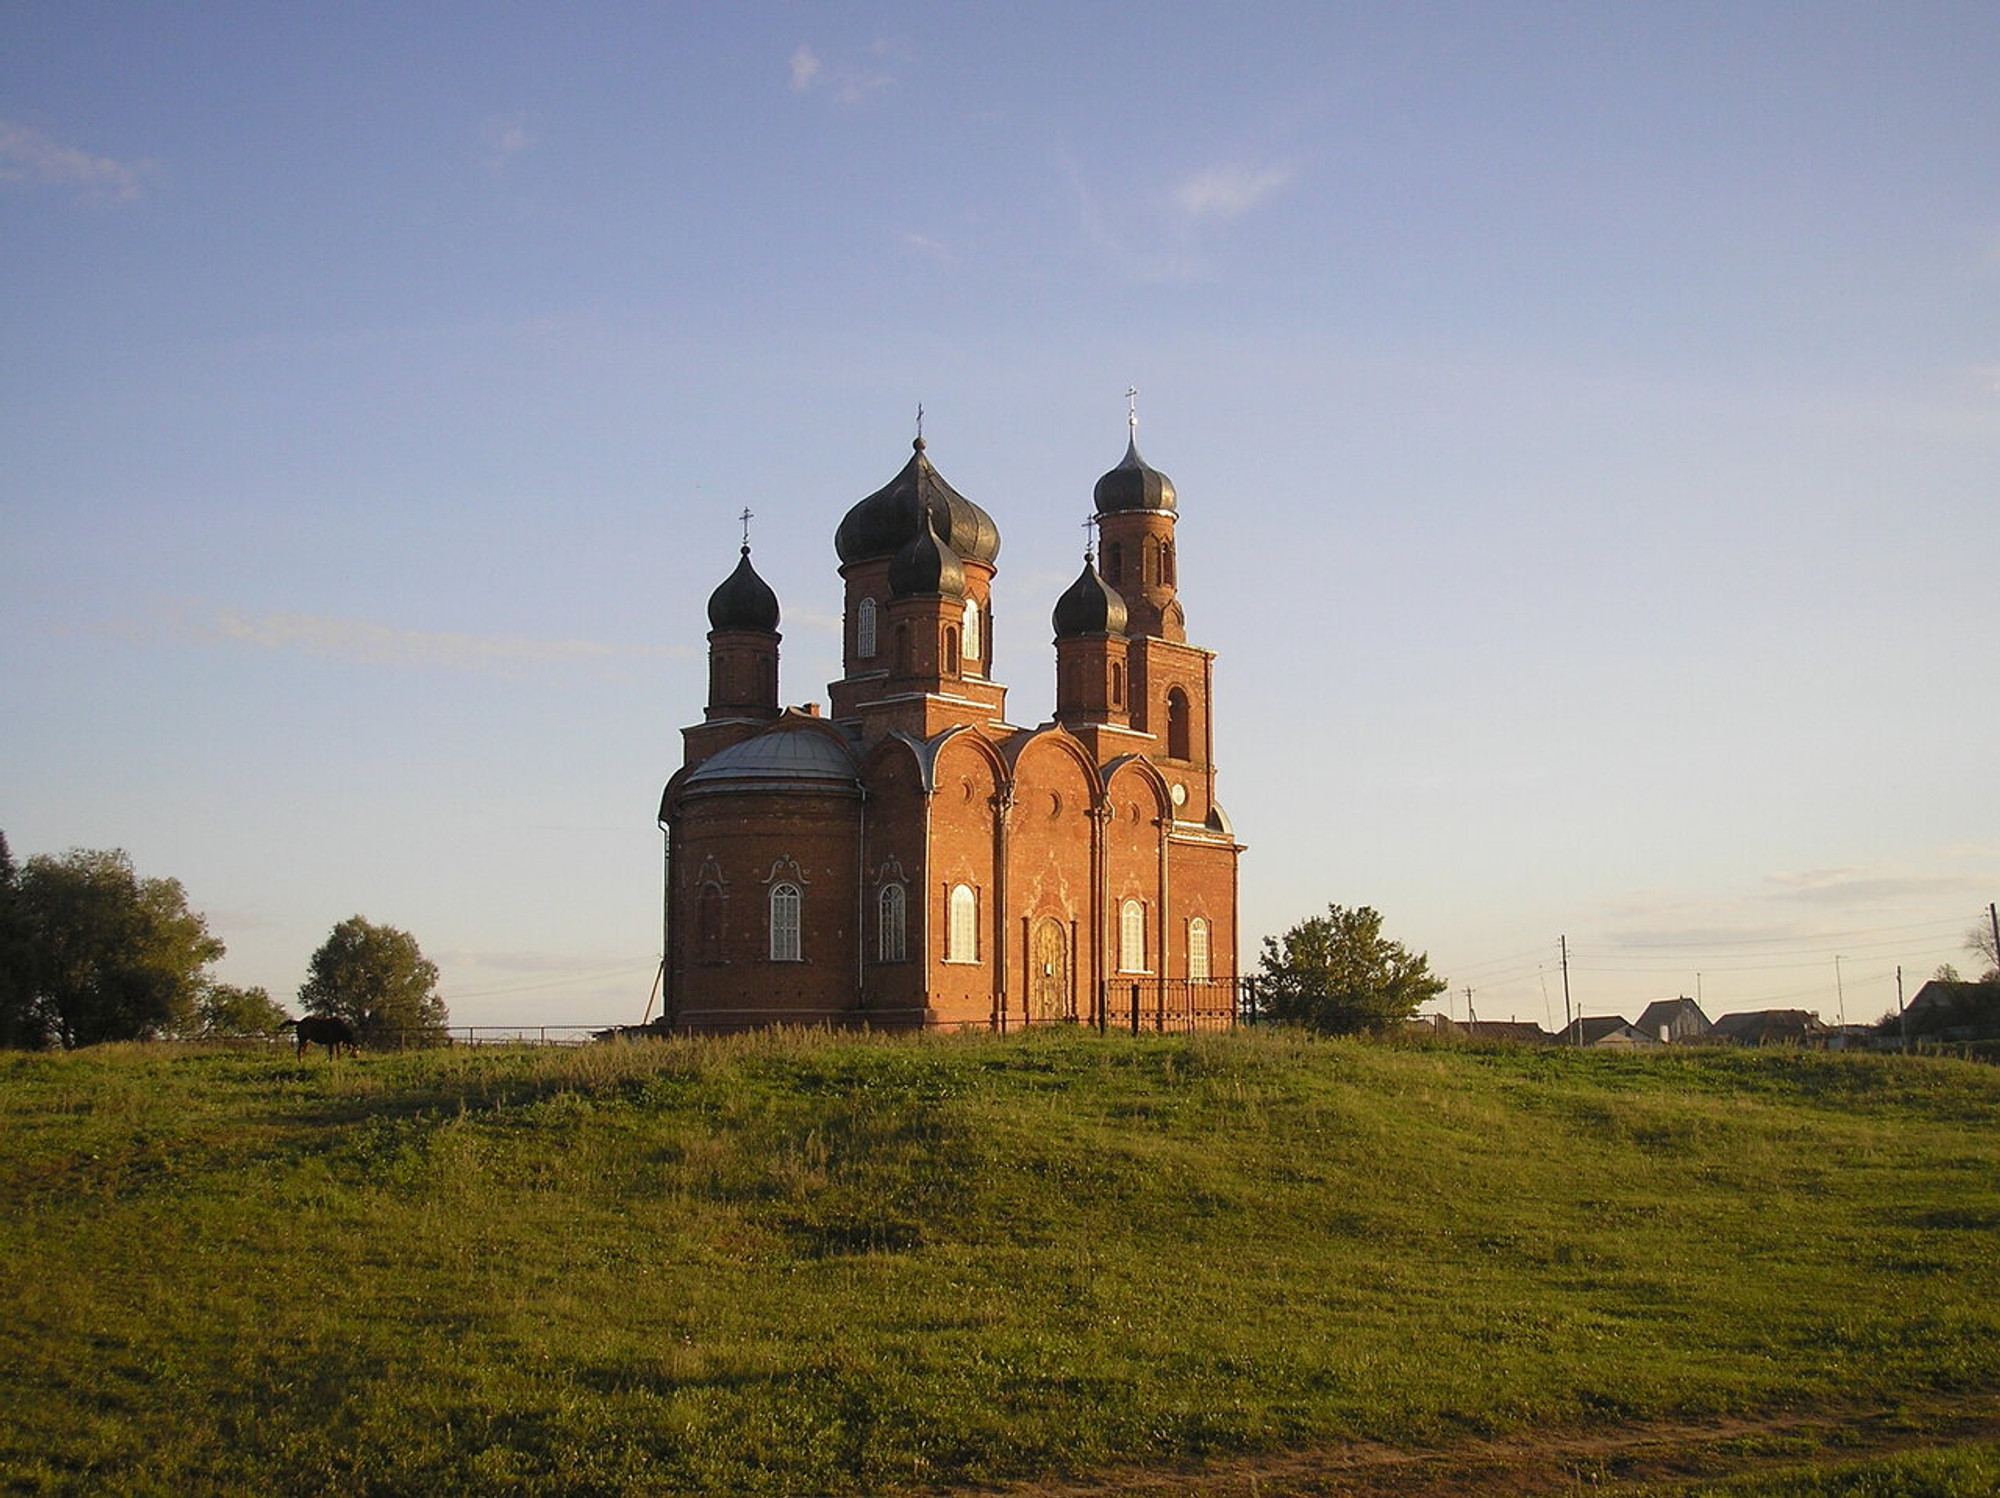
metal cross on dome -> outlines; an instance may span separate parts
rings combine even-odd
[[[1096,548],[1096,528],[1100,518],[1094,514],[1088,517],[1081,523],[1086,532],[1086,540],[1085,561],[1094,564]]]
[[[749,523],[753,517],[753,512],[746,506],[739,516],[742,526],[742,545],[745,552],[749,551]]]
[[[1138,422],[1136,403],[1139,392],[1136,387],[1128,387],[1127,393],[1128,403],[1128,426],[1135,435]]]

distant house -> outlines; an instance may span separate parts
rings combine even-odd
[[[1696,1001],[1683,995],[1670,1000],[1655,1001],[1646,1008],[1636,1023],[1635,1028],[1660,1042],[1674,1044],[1699,1041],[1708,1035],[1712,1025]]]
[[[1710,1042],[1746,1046],[1818,1044],[1826,1031],[1815,1013],[1801,1010],[1775,1009],[1737,1013],[1721,1016],[1712,1025],[1706,1037]]]
[[[1909,1001],[1900,1022],[1910,1036],[1933,1040],[1960,1041],[2000,1037],[2000,983],[1934,979],[1926,982]]]
[[[1460,1022],[1440,1014],[1413,1017],[1411,1025],[1443,1037],[1466,1040],[1528,1044],[1548,1044],[1555,1038],[1540,1027],[1528,1022],[1502,1021],[1476,1021]]]
[[[1645,1033],[1618,1016],[1589,1016],[1576,1019],[1556,1037],[1557,1043],[1566,1046],[1581,1048],[1629,1049],[1651,1048],[1660,1044],[1659,1040]]]

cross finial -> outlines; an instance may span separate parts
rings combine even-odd
[[[1129,387],[1126,393],[1128,400],[1128,425],[1135,437],[1138,423],[1136,403],[1139,392],[1136,387]]]
[[[916,419],[916,438],[921,442],[923,435],[923,428],[924,408],[920,401],[917,406]]]
[[[749,549],[749,525],[754,513],[746,506],[739,516],[742,526],[742,544],[745,554]]]
[[[1098,523],[1098,517],[1093,514],[1081,523],[1086,532],[1086,543],[1085,562],[1095,564],[1095,549],[1096,527]]]

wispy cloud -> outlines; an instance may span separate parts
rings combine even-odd
[[[1284,166],[1253,167],[1233,165],[1203,169],[1181,180],[1172,191],[1172,201],[1181,213],[1191,220],[1210,218],[1228,219],[1238,217],[1258,206],[1286,185],[1293,176],[1291,168]]]
[[[88,195],[124,202],[138,197],[144,166],[93,155],[33,129],[8,121],[0,121],[0,182],[31,186],[68,186],[81,189]]]
[[[606,664],[627,656],[691,658],[696,652],[686,647],[623,647],[583,640],[553,640],[411,630],[369,621],[287,613],[248,614],[234,609],[202,609],[187,607],[171,612],[167,632],[186,643],[238,646],[274,652],[290,652],[361,665],[503,674],[584,664]]]
[[[1207,243],[1226,224],[1265,206],[1295,177],[1294,168],[1285,164],[1213,166],[1191,171],[1142,196],[1131,192],[1107,205],[1072,159],[1061,162],[1075,204],[1079,229],[1086,246],[1128,277],[1145,282],[1193,281],[1206,276],[1208,269]]]
[[[904,247],[911,252],[945,265],[955,265],[958,257],[941,242],[924,235],[915,233],[906,233],[903,237]]]
[[[503,174],[511,162],[536,144],[536,136],[529,127],[524,111],[508,115],[491,117],[483,124],[481,134],[488,151],[486,166],[488,172],[496,176]]]
[[[869,51],[869,61],[840,58],[822,58],[810,45],[800,44],[788,59],[789,86],[796,92],[822,92],[836,104],[846,107],[856,106],[894,83],[894,77],[880,68],[880,61],[895,51],[888,43],[877,42]]]

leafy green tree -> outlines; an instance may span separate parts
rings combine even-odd
[[[62,856],[34,856],[8,882],[21,951],[10,982],[11,1010],[3,1024],[10,1043],[34,1047],[56,1044],[68,1048],[119,1040],[145,1039],[191,1031],[209,966],[224,954],[224,944],[208,932],[204,917],[188,908],[184,889],[177,879],[141,879],[123,850],[74,850]]]
[[[31,1044],[30,1035],[40,1035],[40,1027],[32,1023],[30,1001],[31,989],[27,965],[28,954],[18,891],[18,873],[4,831],[0,831],[0,1047],[17,1048]]]
[[[1329,906],[1326,914],[1298,923],[1279,938],[1265,937],[1260,961],[1259,1000],[1272,1019],[1329,1034],[1380,1032],[1397,1028],[1423,1004],[1444,992],[1445,980],[1431,975],[1426,954],[1412,954],[1401,944],[1381,936],[1382,917],[1372,907]]]
[[[443,1042],[448,1018],[445,1003],[436,991],[440,970],[423,955],[413,935],[393,927],[374,925],[357,914],[339,923],[311,959],[308,979],[299,992],[299,1002],[311,1014],[337,1016],[352,1025],[364,1045],[379,1047]]]
[[[205,1038],[233,1038],[274,1034],[289,1018],[284,1009],[272,1000],[264,988],[211,983],[204,990],[197,1007],[198,1034]]]

